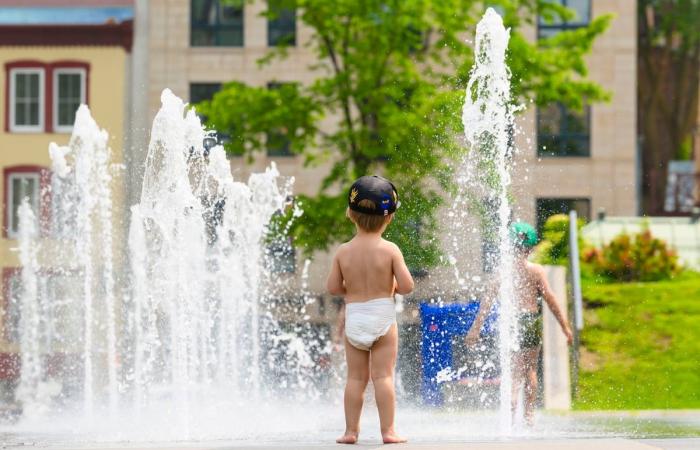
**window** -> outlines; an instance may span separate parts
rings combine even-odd
[[[11,237],[16,237],[19,230],[19,208],[25,197],[38,217],[40,175],[36,173],[11,173],[8,181],[9,189],[7,196],[8,226],[8,235]]]
[[[15,166],[4,168],[4,177],[5,196],[4,200],[3,235],[10,238],[16,238],[19,227],[19,208],[22,202],[26,198],[31,206],[38,220],[42,232],[46,232],[49,222],[50,212],[47,207],[51,204],[41,197],[43,190],[49,183],[49,173],[44,168],[37,166]]]
[[[591,0],[549,0],[549,2],[561,5],[570,9],[575,13],[575,17],[568,21],[559,18],[549,21],[540,16],[538,23],[538,38],[542,39],[550,37],[561,31],[583,27],[589,24],[591,17]]]
[[[192,0],[191,5],[191,46],[222,46],[239,47],[243,46],[243,15],[244,9],[243,0],[229,1],[225,4],[221,4],[220,0]]]
[[[77,109],[81,104],[86,103],[86,73],[85,69],[79,68],[56,68],[53,73],[54,80],[53,83],[53,103],[54,131],[63,132],[71,132],[73,126]]]
[[[190,104],[195,104],[207,100],[211,100],[216,93],[221,90],[222,84],[220,83],[190,83],[189,98]]]
[[[270,17],[268,19],[268,46],[288,45],[291,46],[296,46],[296,9],[285,7],[280,0],[268,0],[268,5]]]
[[[273,131],[267,133],[267,155],[271,157],[284,157],[293,156],[290,146],[290,142],[286,135],[284,132]]]
[[[554,104],[537,109],[537,150],[538,156],[551,157],[585,157],[590,156],[590,107],[586,106],[582,112],[573,111],[560,104]]]
[[[201,102],[211,100],[215,94],[221,90],[222,84],[220,83],[191,83],[189,93],[189,104],[195,106]],[[202,123],[206,122],[207,118],[205,115],[197,113]]]
[[[574,209],[577,213],[578,217],[587,221],[590,219],[590,199],[586,198],[537,198],[536,203],[537,229],[540,236],[545,222],[550,216],[557,214],[567,214]]]
[[[8,81],[5,108],[5,130],[9,132],[28,133],[60,133],[71,132],[78,107],[83,103],[88,104],[88,94],[89,64],[77,61],[63,61],[47,62],[22,60],[9,62],[4,65]]]
[[[287,129],[279,129],[281,130],[269,131],[267,134],[266,139],[267,155],[271,157],[284,157],[293,156],[291,149],[291,143],[287,135]],[[268,84],[268,89],[273,90],[281,88],[286,83],[272,82]]]
[[[18,68],[10,70],[10,91],[9,95],[10,101],[10,131],[15,132],[41,132],[44,128],[44,68]]]
[[[196,104],[203,101],[211,100],[216,93],[220,91],[222,87],[222,83],[190,83],[189,98],[190,105],[194,105],[196,108]],[[211,136],[215,138],[217,143],[227,143],[230,139],[230,135],[214,130]],[[203,114],[197,113],[202,123],[206,125],[207,117]]]

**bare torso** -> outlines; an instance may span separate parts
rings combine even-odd
[[[539,308],[538,302],[538,298],[541,294],[541,277],[537,266],[527,261],[516,262],[515,273],[516,281],[515,286],[516,294],[515,296],[517,309],[521,312],[538,312]]]
[[[393,248],[393,244],[376,235],[359,235],[343,245],[338,250],[337,257],[345,284],[345,303],[360,302],[380,298],[392,297],[394,293]]]

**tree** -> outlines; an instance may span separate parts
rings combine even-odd
[[[488,4],[499,7],[506,25],[512,28],[509,59],[513,74],[514,98],[521,102],[533,100],[540,104],[558,101],[572,107],[607,98],[601,88],[586,80],[585,54],[590,50],[593,40],[605,30],[610,17],[594,19],[587,28],[564,32],[532,44],[518,31],[525,25],[532,25],[538,13],[547,18],[570,17],[571,12],[547,0],[277,0],[277,6],[296,7],[301,21],[313,31],[310,47],[316,55],[318,79],[306,86],[292,84],[273,90],[249,86],[236,82],[229,83],[210,101],[197,106],[208,118],[208,125],[233,137],[225,146],[232,153],[248,155],[265,149],[265,133],[285,134],[292,152],[303,154],[307,164],[331,163],[318,195],[299,199],[305,214],[291,226],[296,243],[310,253],[351,235],[352,227],[344,217],[347,189],[355,177],[381,171],[398,185],[402,206],[387,236],[402,247],[410,268],[425,268],[439,263],[436,214],[442,202],[441,192],[450,190],[450,163],[461,150],[460,112],[473,55],[467,36],[473,36],[475,25]],[[285,47],[273,50],[261,63],[288,56]],[[324,130],[318,123],[325,117],[338,118],[334,128]]]
[[[700,79],[700,0],[639,0],[638,7],[639,52],[638,75],[638,102],[639,128],[642,135],[643,167],[643,209],[646,214],[660,214],[664,209],[668,164],[672,159],[688,159],[693,135],[696,131],[698,116],[698,98]]]

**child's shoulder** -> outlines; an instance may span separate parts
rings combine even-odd
[[[536,263],[528,261],[527,266],[528,271],[532,274],[534,275],[541,276],[545,276],[545,270],[543,265]]]
[[[340,244],[337,248],[336,250],[336,254],[341,254],[346,252],[350,249],[352,241],[352,240],[345,242]]]
[[[396,251],[400,252],[400,248],[393,242],[383,238],[381,240],[383,247],[390,251],[394,252]]]
[[[393,258],[397,258],[402,259],[403,255],[398,245],[393,242],[388,240],[382,239],[382,253],[389,255]]]

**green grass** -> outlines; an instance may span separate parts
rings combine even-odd
[[[650,283],[598,283],[591,278],[583,280],[583,294],[586,307],[584,316],[585,327],[581,337],[581,362],[579,374],[579,389],[575,404],[576,409],[643,409],[700,408],[700,273],[685,272],[674,280]]]

